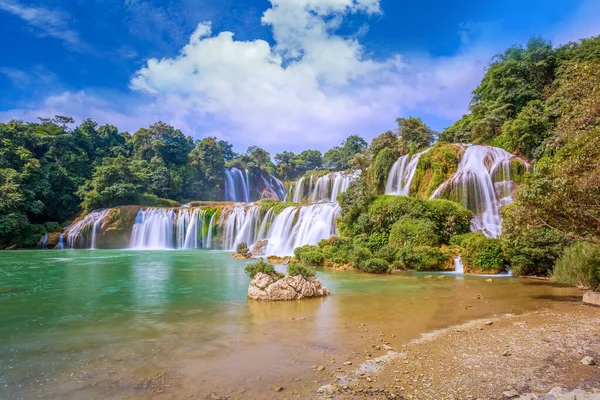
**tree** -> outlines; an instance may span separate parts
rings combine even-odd
[[[255,167],[259,169],[266,169],[271,163],[270,158],[270,154],[265,150],[256,146],[252,146],[247,149],[246,153],[250,158],[253,162]]]
[[[159,121],[148,128],[143,128],[137,131],[133,136],[133,143],[134,155],[136,158],[148,161],[155,157],[159,157],[168,165],[172,165],[179,166],[187,163],[189,153],[193,147],[193,139],[185,137],[181,131],[169,125]]]
[[[362,153],[367,149],[368,145],[364,139],[357,135],[350,136],[343,142],[341,147],[337,146],[326,152],[323,158],[323,162],[329,169],[338,170],[345,170],[351,168],[351,161],[357,153],[358,154]]]
[[[398,127],[398,135],[403,153],[412,152],[429,147],[435,139],[435,132],[428,127],[420,118],[412,117],[407,118],[399,118],[396,120]]]

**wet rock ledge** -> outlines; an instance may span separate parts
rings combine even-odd
[[[330,294],[327,288],[323,287],[320,281],[314,277],[310,277],[306,280],[302,275],[294,276],[286,276],[280,279],[260,272],[255,275],[248,288],[248,298],[263,301],[288,301],[328,296]]]

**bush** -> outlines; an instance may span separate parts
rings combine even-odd
[[[435,246],[439,245],[439,238],[436,232],[436,227],[434,223],[428,220],[405,217],[393,224],[389,239],[389,244],[396,247],[407,246]]]
[[[384,246],[375,253],[375,254],[377,258],[386,260],[388,263],[392,263],[396,260],[398,251],[398,248],[389,244]]]
[[[318,245],[322,252],[326,261],[332,262],[336,264],[345,264],[349,262],[349,254],[352,248],[352,240],[348,238],[342,237],[334,237],[320,241]]]
[[[513,275],[530,276],[547,276],[551,275],[556,261],[560,258],[564,251],[571,243],[570,239],[551,229],[545,227],[532,229],[528,229],[525,223],[518,218],[514,213],[515,209],[514,204],[505,208],[503,213],[502,238],[503,249],[506,254],[511,266]]]
[[[378,258],[374,258],[368,260],[364,262],[360,268],[362,271],[370,273],[385,273],[389,271],[390,266],[389,262],[383,259]]]
[[[313,268],[298,262],[290,262],[287,266],[288,274],[291,276],[296,276],[301,275],[305,279],[316,276],[316,270]]]
[[[273,265],[267,262],[263,259],[259,259],[257,262],[248,264],[245,268],[245,272],[249,277],[253,279],[258,272],[269,275],[273,277],[278,277],[280,276],[275,270]]]
[[[322,250],[318,246],[310,245],[306,245],[301,247],[294,249],[294,254],[297,259],[302,263],[310,265],[321,265],[325,258]]]
[[[399,250],[396,261],[394,264],[395,267],[401,269],[414,269],[418,271],[433,271],[443,269],[449,259],[449,255],[444,253],[438,247],[422,246],[404,246]]]
[[[600,283],[600,246],[585,242],[577,241],[571,247],[567,248],[557,262],[555,267],[554,274],[558,282],[584,288],[590,288],[596,291]]]
[[[59,223],[55,222],[46,222],[44,225],[45,231],[49,233],[56,232],[62,232],[63,230],[62,226]]]
[[[381,150],[374,159],[369,169],[372,184],[376,187],[376,190],[379,194],[384,192],[389,173],[393,165],[398,159],[399,153],[388,147]]]
[[[161,198],[153,194],[147,193],[140,195],[138,199],[137,204],[141,206],[152,207],[179,207],[180,203],[176,201],[168,199]]]
[[[246,242],[242,242],[237,245],[237,251],[236,249],[237,254],[246,256],[249,252],[249,249],[247,244]]]
[[[451,244],[455,244],[462,247],[461,256],[466,270],[470,272],[500,273],[505,270],[505,261],[500,240],[492,238],[488,238],[482,233],[478,232],[455,236],[451,240]]]
[[[473,215],[471,211],[459,204],[448,200],[437,199],[426,201],[425,204],[428,210],[427,218],[435,224],[437,233],[442,243],[447,244],[452,236],[469,233],[471,220]]]
[[[356,267],[361,268],[367,260],[373,258],[373,254],[369,249],[362,247],[355,247],[350,254],[350,261],[352,265]]]

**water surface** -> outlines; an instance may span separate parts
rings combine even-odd
[[[325,364],[331,371],[348,359],[357,363],[376,353],[371,346],[385,340],[396,348],[422,333],[472,319],[504,313],[516,313],[541,307],[552,301],[570,300],[578,292],[540,282],[511,278],[498,278],[489,283],[486,278],[448,275],[443,279],[426,279],[425,274],[399,273],[383,276],[373,276],[354,271],[319,270],[319,277],[332,294],[329,298],[285,303],[262,303],[246,300],[246,293],[249,280],[243,270],[246,262],[233,260],[227,253],[212,251],[179,251],[74,250],[70,251],[0,251],[0,398],[78,398],[95,399],[133,397],[175,398],[206,396],[215,393],[233,398],[258,398],[289,395],[294,388],[312,387],[330,379],[325,374],[315,375],[310,366]],[[281,394],[272,391],[273,386],[287,387]]]

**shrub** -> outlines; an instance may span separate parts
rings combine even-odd
[[[294,249],[294,254],[297,259],[302,263],[310,265],[321,265],[325,258],[322,250],[318,246],[310,245],[306,245],[301,247]]]
[[[600,284],[600,246],[585,242],[577,241],[570,247],[565,250],[563,255],[557,260],[554,272],[557,282],[576,286],[596,290]]]
[[[471,272],[479,272],[498,273],[505,270],[505,262],[500,240],[492,238],[488,238],[482,233],[478,232],[455,236],[451,240],[451,244],[460,245],[463,249],[461,256],[466,269]]]
[[[394,265],[400,269],[413,269],[420,271],[441,270],[449,260],[449,256],[436,247],[426,246],[404,246],[399,250],[396,261]]]
[[[377,258],[373,258],[364,262],[360,268],[362,271],[370,273],[385,273],[389,271],[390,266],[389,262],[383,259]]]
[[[168,199],[161,198],[153,194],[146,193],[138,196],[137,204],[141,206],[154,207],[179,207],[180,203],[176,201]]]
[[[350,254],[350,261],[352,265],[356,267],[361,268],[364,263],[369,259],[373,258],[373,254],[369,249],[362,247],[355,247]]]
[[[249,277],[253,279],[259,272],[275,277],[279,277],[279,274],[275,270],[273,265],[267,262],[263,259],[259,259],[257,262],[248,264],[245,268],[245,272]]]
[[[237,245],[237,254],[243,255],[247,255],[249,251],[249,250],[248,246],[246,242],[242,242]]]
[[[376,257],[382,259],[386,260],[389,263],[393,263],[396,259],[398,251],[398,248],[389,244],[387,244],[380,249],[375,253]]]
[[[425,204],[428,210],[427,214],[427,218],[435,224],[437,233],[442,243],[447,244],[452,236],[469,233],[471,220],[473,215],[471,211],[459,204],[448,200],[436,199],[434,200],[426,201]]]
[[[405,246],[437,246],[439,243],[439,238],[436,232],[436,227],[434,223],[428,220],[403,217],[393,225],[390,235],[389,242],[390,245],[398,247]]]
[[[352,248],[352,240],[348,238],[344,237],[334,237],[320,241],[318,245],[323,253],[325,260],[338,264],[344,264],[348,263],[349,259],[349,254]]]
[[[63,228],[62,227],[59,223],[55,222],[46,222],[44,225],[45,231],[49,233],[56,232],[62,232]]]
[[[512,205],[505,208],[503,215],[503,224],[502,245],[509,261],[514,275],[540,276],[547,276],[551,275],[556,261],[560,258],[564,251],[571,243],[570,239],[551,229],[543,227],[532,229],[528,229],[525,223],[519,220],[518,216],[514,214],[515,207]]]
[[[379,194],[384,192],[389,173],[393,165],[398,158],[398,153],[391,148],[387,147],[378,152],[369,169],[371,181]]]
[[[288,274],[291,276],[296,276],[301,275],[305,279],[316,276],[316,270],[313,268],[301,263],[295,262],[290,262],[287,266]]]

